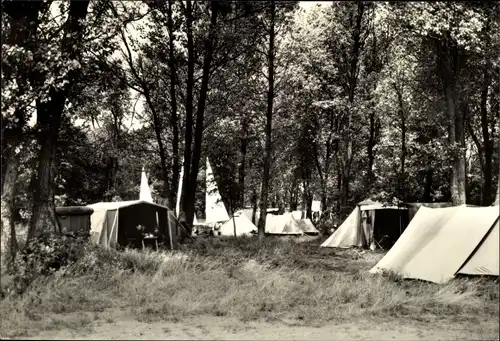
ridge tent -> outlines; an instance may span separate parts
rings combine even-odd
[[[314,235],[319,234],[319,232],[315,227],[311,221],[311,220],[307,218],[305,219],[296,219],[296,220],[299,225],[299,226],[304,233],[310,235]]]
[[[421,207],[408,227],[393,247],[369,272],[378,273],[385,271],[395,271],[405,278],[419,279],[437,283],[445,283],[458,274],[475,275],[499,275],[499,206],[481,207],[468,207],[464,205],[448,208],[433,208]]]
[[[397,240],[408,223],[408,209],[396,206],[384,206],[383,204],[369,200],[365,200],[357,205],[348,217],[340,226],[320,247],[336,247],[340,248],[361,247],[368,247],[375,250],[376,245],[383,248],[392,246]]]
[[[222,236],[234,236],[234,227],[236,224],[236,236],[248,235],[252,235],[253,233],[257,231],[257,228],[243,213],[239,212],[240,213],[235,213],[234,217],[229,220],[222,225],[220,231]]]
[[[291,213],[286,213],[282,215],[267,214],[266,219],[265,229],[265,233],[269,234],[286,235],[303,235],[304,233],[300,227],[299,223],[294,219]]]
[[[153,233],[157,227],[158,242],[168,245],[173,248],[177,243],[182,227],[175,217],[174,213],[164,206],[141,200],[134,201],[112,202],[101,202],[89,205],[94,211],[90,218],[91,222],[91,240],[97,243],[108,247],[125,246],[132,245],[138,247],[141,245],[142,235],[138,230],[136,226],[141,225],[145,227],[143,233]]]

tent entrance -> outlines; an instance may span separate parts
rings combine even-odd
[[[408,214],[407,210],[391,209],[377,209],[379,210],[365,211],[362,213],[371,212],[364,216],[362,214],[362,227],[365,233],[366,245],[371,246],[373,245],[382,249],[389,249],[394,245],[408,224]]]
[[[167,217],[168,211],[160,207],[144,204],[135,205],[121,208],[118,211],[118,245],[123,247],[138,248],[143,248],[143,236],[149,234],[154,235],[158,245],[163,245],[170,247],[170,240],[168,224],[169,220]]]

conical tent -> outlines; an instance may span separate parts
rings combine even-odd
[[[437,283],[445,283],[451,279],[457,274],[480,275],[499,275],[499,251],[498,232],[499,206],[485,207],[468,207],[464,205],[450,208],[433,208],[421,207],[408,227],[390,251],[369,272],[376,273],[386,271],[392,271],[398,273],[405,278],[419,279]]]
[[[182,184],[184,173],[184,167],[182,166],[180,171],[178,187],[176,205],[176,209],[175,213],[177,218],[179,218],[180,212],[180,205],[182,190]]]
[[[306,234],[312,235],[313,234],[319,234],[319,232],[315,227],[311,221],[312,220],[305,218],[307,219],[296,219],[297,222],[302,231]]]
[[[223,224],[220,229],[221,235],[226,236],[234,236],[234,230],[236,225],[236,236],[248,235],[252,235],[252,232],[256,232],[257,228],[244,214],[240,212],[240,214],[235,214],[235,216],[228,221]]]
[[[293,217],[291,213],[286,213],[282,215],[267,214],[266,219],[265,229],[265,233],[271,234],[284,235],[303,235],[304,233],[300,227],[298,223]]]
[[[384,206],[383,204],[369,200],[365,200],[357,205],[345,221],[341,225],[320,247],[335,247],[339,248],[362,247],[369,247],[372,249],[379,247],[385,248],[394,244],[408,223],[408,212],[407,208],[395,206]]]
[[[206,164],[206,223],[211,223],[224,222],[229,220],[228,214],[217,187],[215,179],[209,162],[207,157]]]
[[[149,186],[147,177],[145,172],[144,167],[142,169],[141,176],[140,191],[139,200],[143,201],[150,202],[152,203],[153,201],[150,188]]]

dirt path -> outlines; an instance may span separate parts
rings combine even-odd
[[[33,339],[120,339],[124,340],[137,339],[161,339],[165,340],[182,339],[255,340],[289,340],[293,339],[308,340],[450,340],[498,340],[498,324],[490,322],[479,322],[473,325],[465,325],[458,323],[431,323],[415,322],[395,323],[360,320],[347,323],[331,324],[327,326],[317,327],[292,326],[282,322],[273,323],[254,321],[244,323],[233,318],[204,316],[178,322],[160,321],[149,323],[140,322],[117,312],[114,317],[109,316],[105,319],[97,319],[84,328],[76,331],[69,329],[46,331],[30,338]]]

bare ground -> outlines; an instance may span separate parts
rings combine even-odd
[[[446,340],[499,340],[499,326],[494,320],[478,321],[474,324],[466,324],[450,321],[427,321],[377,320],[357,319],[346,322],[333,323],[319,327],[302,326],[284,321],[255,321],[243,322],[235,318],[204,316],[187,318],[181,321],[156,321],[148,323],[140,322],[125,311],[113,310],[94,316],[94,320],[84,327],[76,329],[70,328],[44,331],[27,339],[120,339],[124,340],[141,339],[162,339],[166,340],[181,339],[257,340],[290,340],[294,339],[307,340]],[[62,314],[59,319],[64,319]]]

